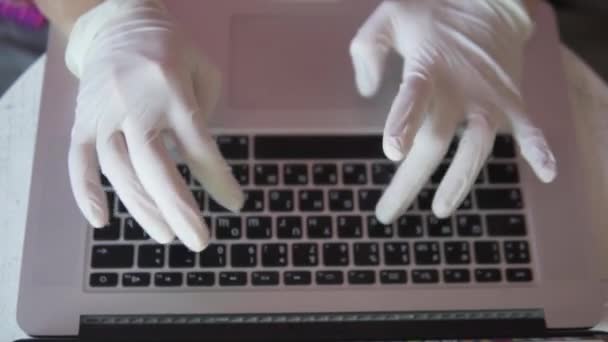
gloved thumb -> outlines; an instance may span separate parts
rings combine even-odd
[[[375,95],[380,87],[382,80],[388,54],[394,44],[390,28],[390,23],[382,5],[380,8],[374,12],[358,32],[352,41],[350,47],[350,52],[354,69],[357,88],[360,94],[365,97],[371,97]]]
[[[208,115],[214,110],[219,100],[221,92],[221,74],[218,69],[207,61],[207,59],[196,53],[192,53],[193,63],[194,63],[193,78],[193,87],[198,106],[203,117],[200,119],[206,120]]]

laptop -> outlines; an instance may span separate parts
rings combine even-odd
[[[603,303],[584,182],[560,58],[560,44],[553,11],[547,4],[540,7],[537,30],[527,50],[524,91],[529,111],[545,132],[559,162],[559,176],[551,186],[539,183],[521,157],[508,133],[498,136],[492,155],[463,206],[448,220],[434,218],[429,207],[439,180],[453,156],[457,141],[408,212],[391,225],[381,225],[374,216],[375,204],[397,167],[383,157],[380,134],[392,99],[397,90],[400,65],[397,57],[382,92],[372,100],[361,99],[356,93],[348,50],[349,41],[379,1],[168,0],[169,8],[224,74],[223,97],[209,121],[221,150],[248,196],[241,215],[232,215],[212,201],[178,158],[176,163],[200,204],[201,216],[212,230],[212,244],[202,253],[191,253],[177,241],[165,246],[154,243],[132,219],[107,182],[103,183],[113,212],[110,226],[98,231],[89,228],[74,202],[69,184],[66,158],[78,84],[63,66],[64,41],[56,31],[51,34],[31,186],[18,305],[18,323],[29,336],[131,341],[272,340],[357,340],[555,336],[583,332],[600,321]]]

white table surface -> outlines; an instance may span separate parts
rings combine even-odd
[[[43,56],[24,73],[0,100],[0,301],[0,341],[10,341],[26,336],[16,323],[16,307],[21,254],[24,234],[32,164],[42,82],[46,58]],[[608,153],[605,148],[608,144],[608,88],[581,60],[564,47],[563,52],[564,68],[567,75],[569,92],[574,112],[579,116],[575,130],[585,147],[585,157],[588,176],[595,180],[594,189],[608,189],[608,166]],[[603,246],[608,246],[608,227],[604,223],[597,235]],[[596,203],[603,204],[608,202],[607,192],[600,191],[593,194]],[[604,264],[604,279],[608,279],[608,248],[602,248]],[[596,327],[608,332],[608,305],[606,319]]]

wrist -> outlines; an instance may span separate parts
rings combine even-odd
[[[165,7],[160,0],[106,0],[80,16],[74,24],[69,35],[68,43],[65,56],[65,61],[68,68],[72,74],[79,78],[82,74],[83,61],[94,40],[101,31],[113,21],[129,15],[139,9],[153,9],[165,11]]]

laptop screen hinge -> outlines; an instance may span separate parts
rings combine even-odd
[[[107,341],[118,340],[143,341],[199,341],[203,335],[206,340],[221,341],[268,340],[346,340],[419,339],[468,338],[532,337],[539,336],[546,330],[543,310],[533,309],[515,310],[445,311],[413,312],[335,313],[261,314],[151,315],[99,315],[81,316],[80,337],[102,339]]]

